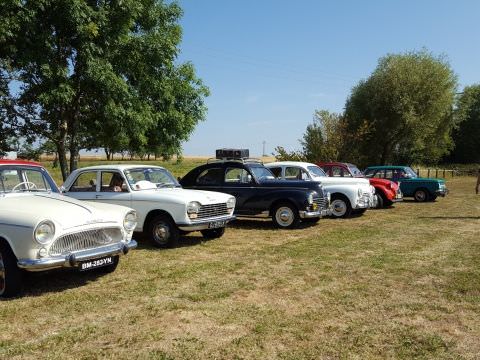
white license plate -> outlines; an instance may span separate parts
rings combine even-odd
[[[208,224],[208,228],[211,229],[216,228],[220,228],[225,226],[225,221],[213,221],[215,222],[211,222]]]
[[[115,262],[112,256],[102,258],[88,261],[87,261],[80,263],[79,270],[81,271],[85,271],[96,268],[111,265]]]

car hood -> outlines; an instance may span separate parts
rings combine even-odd
[[[386,179],[374,178],[368,178],[368,181],[369,180],[371,185],[375,186],[375,185],[387,187],[389,186],[387,185],[391,185],[396,183],[391,181],[391,180]]]
[[[59,194],[51,193],[21,193],[17,194],[10,194],[0,197],[0,211],[1,217],[10,223],[31,227],[35,227],[40,222],[46,220],[50,220],[54,222],[56,226],[66,229],[87,224],[118,222],[121,217],[128,209],[123,207],[105,204],[98,205],[80,201]],[[122,213],[120,216],[118,209]]]
[[[358,178],[336,177],[327,177],[323,176],[325,177],[315,177],[314,180],[320,182],[325,185],[361,185],[365,186],[369,185],[369,181],[366,179],[362,178]]]
[[[219,203],[225,203],[233,195],[213,191],[195,190],[185,189],[179,187],[175,188],[166,188],[142,190],[132,192],[132,200],[155,201],[166,201],[174,203],[187,203],[192,201],[196,201],[203,205]]]

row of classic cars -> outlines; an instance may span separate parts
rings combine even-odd
[[[81,168],[71,173],[60,189],[40,163],[0,160],[0,296],[11,296],[20,292],[23,271],[40,271],[66,267],[103,272],[114,271],[121,256],[138,245],[132,238],[134,232],[144,233],[158,247],[174,246],[181,235],[199,230],[205,238],[218,238],[224,234],[225,225],[237,217],[268,217],[280,228],[294,228],[301,222],[315,222],[324,216],[346,217],[354,213],[360,214],[370,207],[383,206],[402,199],[402,192],[393,181],[373,176],[369,180],[358,176],[327,177],[326,172],[335,170],[309,163],[287,162],[264,164],[257,160],[249,159],[244,150],[238,151],[242,156],[234,156],[231,149],[220,149],[216,157],[193,169],[178,181],[164,167],[145,165],[106,165]],[[384,200],[375,182],[382,183],[386,194]],[[435,195],[447,194],[444,189],[435,191]],[[429,192],[425,197],[432,198]]]

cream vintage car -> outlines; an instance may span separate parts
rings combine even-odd
[[[172,246],[176,244],[181,234],[196,231],[200,231],[205,238],[218,238],[224,234],[226,224],[234,219],[235,197],[220,192],[191,190],[183,189],[172,174],[163,167],[147,165],[111,165],[111,164],[81,168],[71,173],[62,187],[62,192],[66,195],[77,199],[123,205],[133,208],[137,211],[138,219],[136,231],[145,233],[152,241],[155,246],[162,247]]]
[[[364,212],[369,208],[376,206],[376,201],[375,188],[371,185],[367,179],[359,178],[346,178],[328,177],[320,167],[312,163],[293,161],[284,161],[265,164],[272,172],[278,178],[286,180],[298,180],[317,181],[321,183],[326,191],[331,194],[332,217],[347,217],[354,213],[360,214]]]
[[[81,271],[97,269],[103,272],[113,272],[117,266],[119,257],[137,246],[136,241],[131,238],[137,222],[136,212],[130,208],[105,204],[83,202],[61,195],[55,183],[44,168],[40,164],[18,160],[0,160],[0,296],[5,297],[13,296],[19,293],[22,287],[22,270],[31,271],[41,271],[59,268],[77,268]]]

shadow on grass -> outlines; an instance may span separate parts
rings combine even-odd
[[[28,296],[35,297],[44,295],[50,293],[62,292],[66,290],[80,287],[97,280],[98,279],[108,274],[102,273],[100,269],[83,272],[71,268],[69,269],[60,269],[38,272],[23,272],[23,291],[18,296],[10,298],[2,299],[2,301],[7,301]]]
[[[237,229],[246,229],[270,231],[273,230],[282,230],[275,226],[273,221],[269,219],[263,219],[241,218],[237,218],[236,220],[229,223],[227,227]],[[307,228],[316,224],[316,222],[308,222],[302,221],[296,228],[292,229],[286,229],[291,230],[302,229]]]
[[[148,237],[148,236],[140,233],[135,235],[134,237],[138,244],[136,249],[141,250],[148,250],[159,251],[166,250],[174,248],[179,248],[191,246],[195,246],[207,241],[214,240],[216,239],[209,239],[205,238],[201,235],[196,235],[200,232],[193,232],[193,236],[192,233],[185,234],[181,234],[177,244],[173,246],[162,248],[155,246],[152,242]]]

